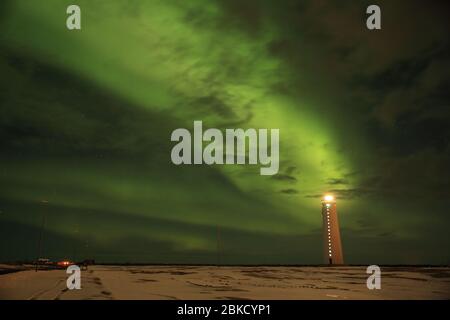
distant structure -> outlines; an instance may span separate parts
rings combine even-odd
[[[344,264],[340,233],[336,204],[335,198],[331,195],[326,195],[322,201],[323,234],[323,248],[324,258],[325,264],[333,265],[337,265]]]

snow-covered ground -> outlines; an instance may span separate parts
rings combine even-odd
[[[381,268],[381,290],[368,290],[366,284],[368,275],[364,267],[235,267],[223,266],[219,267],[209,266],[93,266],[81,273],[81,290],[68,290],[66,286],[67,275],[64,270],[35,271],[30,269],[16,272],[4,273],[0,275],[0,299],[450,299],[450,268],[387,267]]]

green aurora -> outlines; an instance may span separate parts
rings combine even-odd
[[[1,261],[35,259],[37,240],[45,216],[44,255],[54,259],[91,257],[104,262],[197,263],[238,263],[303,264],[321,263],[321,233],[320,198],[326,191],[337,195],[345,259],[347,263],[450,264],[449,214],[450,194],[449,62],[447,3],[441,0],[427,7],[418,1],[379,1],[383,11],[383,30],[370,32],[365,26],[367,1],[205,1],[58,1],[2,1],[0,8],[1,133],[0,182]],[[170,162],[171,132],[180,127],[192,128],[193,120],[202,120],[205,126],[221,128],[280,128],[280,172],[273,176],[259,176],[259,165],[175,166]],[[70,31],[65,27],[67,5],[78,4],[82,12],[82,30]]]

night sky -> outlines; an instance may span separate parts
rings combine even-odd
[[[450,264],[450,112],[449,5],[447,1],[376,1],[382,11],[382,30],[370,31],[366,28],[366,8],[372,1],[181,1],[42,1],[17,0],[0,2],[0,261],[35,260],[40,230],[44,221],[42,257],[79,259],[92,258],[104,262],[310,264],[322,263],[321,198],[325,192],[336,194],[345,261],[356,264]],[[173,165],[170,159],[172,130],[183,127],[192,130],[194,120],[202,120],[205,127],[228,128],[280,128],[280,172],[273,176],[260,176],[259,165]],[[70,31],[66,29],[67,5],[79,4],[82,12],[82,30]]]

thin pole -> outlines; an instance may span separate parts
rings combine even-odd
[[[78,242],[77,244],[78,239],[79,229],[79,224],[77,224],[74,231],[74,242],[73,251],[73,255],[72,259],[75,264],[76,262],[77,248]]]
[[[45,207],[43,212],[42,219],[42,224],[39,238],[38,245],[38,249],[36,263],[36,267],[35,271],[37,272],[38,271],[38,267],[39,259],[42,253],[42,249],[43,235],[45,224],[46,216],[46,212]],[[42,203],[46,203],[49,201],[43,200]]]
[[[220,265],[220,228],[218,224],[217,227],[217,265]]]

